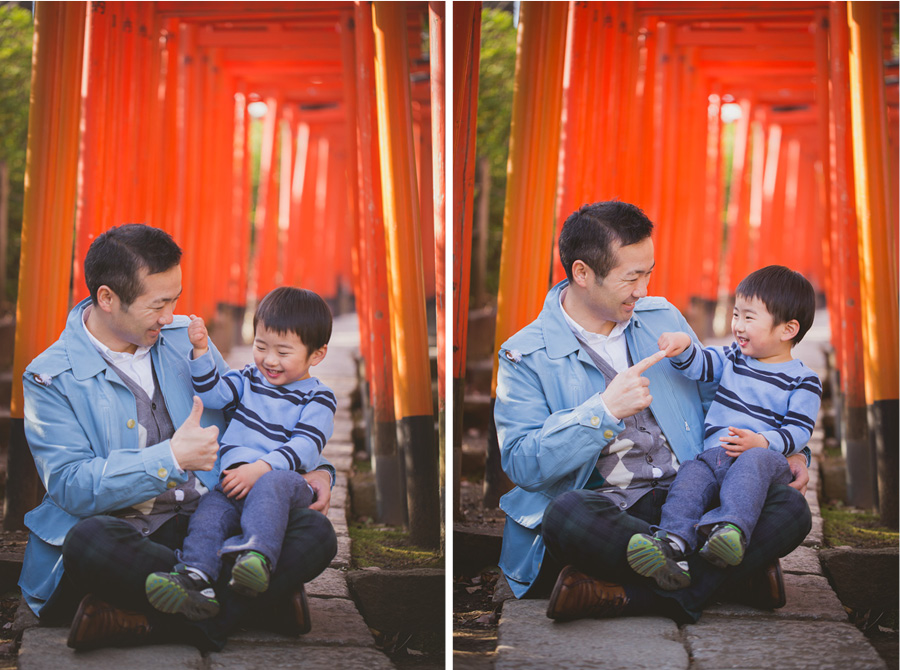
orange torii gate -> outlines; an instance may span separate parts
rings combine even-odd
[[[440,535],[438,469],[431,403],[431,390],[425,308],[435,286],[434,204],[410,214],[390,207],[373,189],[388,182],[409,184],[408,202],[444,200],[431,181],[431,124],[443,124],[443,116],[431,117],[431,81],[420,35],[427,24],[428,3],[313,2],[37,2],[33,84],[14,372],[17,380],[28,362],[57,338],[71,302],[86,295],[80,266],[91,240],[112,225],[141,220],[169,231],[185,251],[182,311],[198,313],[221,327],[220,343],[230,341],[234,313],[244,310],[248,294],[259,297],[279,283],[302,284],[336,304],[341,296],[356,295],[367,382],[379,422],[399,425],[402,437],[382,440],[393,457],[378,464],[392,491],[401,491],[399,458],[405,449],[410,465],[409,520],[414,541],[434,546]],[[15,528],[40,496],[22,429],[22,389],[14,387],[6,526]],[[250,221],[251,185],[250,103],[265,100],[255,224]],[[407,501],[394,495],[389,515],[394,524],[403,521]],[[390,84],[373,76],[384,59],[392,60]],[[390,134],[377,135],[374,127],[390,113]],[[410,70],[415,72],[417,118],[413,121]],[[405,155],[405,159],[379,165],[378,156]],[[386,240],[404,240],[402,250],[385,245]],[[392,288],[390,309],[378,309]],[[391,39],[373,46],[387,32]]]
[[[886,520],[896,522],[897,394],[897,206],[896,158],[882,149],[897,144],[887,127],[884,33],[897,22],[897,7],[891,3],[735,2],[720,5],[698,2],[575,2],[522,4],[496,334],[496,346],[536,316],[552,271],[548,245],[566,216],[583,203],[617,197],[640,205],[658,225],[655,235],[658,262],[652,290],[671,299],[703,333],[708,329],[711,303],[732,293],[738,279],[762,264],[783,263],[801,269],[827,297],[844,401],[857,404],[864,379],[873,449],[879,454],[880,498],[873,497],[874,458],[866,439],[852,433],[842,435],[855,502],[866,507],[878,500]],[[721,107],[730,101],[740,106],[731,166],[723,163]],[[550,54],[543,57],[540,68],[527,66],[537,49],[563,44],[566,65],[557,69]],[[559,170],[540,178],[534,173],[560,143]],[[554,100],[563,100],[563,110],[541,118],[541,133],[524,129]],[[729,203],[724,202],[722,174],[730,167],[733,177]],[[555,193],[555,215],[532,216]],[[866,186],[854,189],[852,179],[864,176]],[[553,281],[563,276],[558,262],[552,268]],[[520,108],[531,111],[522,123],[515,114]],[[500,480],[490,466],[485,482]],[[492,503],[500,491],[492,490],[485,500]],[[556,12],[563,20],[551,20],[545,12]],[[861,297],[862,312],[852,313]]]

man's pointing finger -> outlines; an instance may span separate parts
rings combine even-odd
[[[639,374],[641,374],[667,356],[665,351],[659,351],[635,364],[632,368],[635,371]]]

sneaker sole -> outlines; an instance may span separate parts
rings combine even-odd
[[[230,588],[240,594],[246,596],[253,597],[267,590],[269,585],[269,576],[261,559],[252,555],[251,557],[235,563],[229,584]]]
[[[690,585],[690,575],[673,560],[667,557],[656,545],[653,541],[641,535],[634,535],[629,542],[627,549],[626,557],[631,568],[638,574],[653,579],[662,590],[672,591],[682,589]]]
[[[744,550],[741,545],[740,534],[737,530],[726,530],[711,537],[701,549],[699,553],[705,560],[718,567],[722,568],[739,565],[742,561],[744,556]]]
[[[218,602],[190,592],[163,575],[150,574],[145,581],[145,591],[149,602],[158,611],[169,614],[181,614],[191,621],[198,621],[213,617],[220,611]]]

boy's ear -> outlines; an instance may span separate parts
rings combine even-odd
[[[310,367],[317,365],[323,360],[327,352],[327,344],[310,354],[309,359],[309,363]]]
[[[791,320],[779,326],[782,330],[781,336],[780,338],[783,342],[792,340],[799,333],[799,322],[796,320]]]

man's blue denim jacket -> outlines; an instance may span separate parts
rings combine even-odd
[[[507,513],[500,564],[516,597],[521,597],[536,579],[545,552],[540,529],[545,508],[558,494],[585,487],[603,447],[624,429],[624,423],[605,413],[599,394],[607,387],[603,376],[579,344],[563,317],[558,297],[567,284],[566,280],[550,289],[539,317],[504,343],[501,348],[494,415],[500,445],[502,468],[517,486],[502,498],[499,505]],[[664,359],[643,374],[650,380],[651,410],[680,463],[702,452],[704,416],[716,388],[686,379]],[[657,340],[663,331],[682,331],[696,337],[679,311],[662,297],[647,297],[638,301],[624,337],[634,363],[658,351]]]

